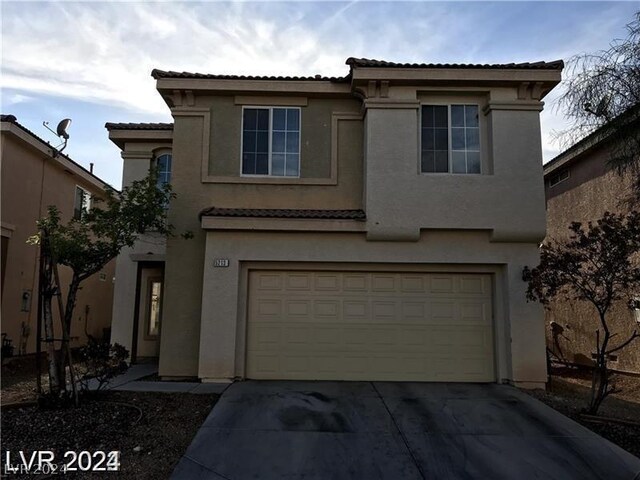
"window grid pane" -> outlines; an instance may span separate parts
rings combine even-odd
[[[299,176],[299,110],[294,108],[273,108],[272,150],[272,163],[271,176]]]
[[[242,173],[250,175],[268,174],[269,138],[269,109],[247,108],[243,110],[243,136],[242,159]]]
[[[422,133],[421,171],[425,173],[447,173],[449,169],[449,133],[448,106],[426,105],[422,107]]]
[[[244,108],[243,114],[242,175],[299,176],[300,120],[300,110],[296,108],[287,108],[272,107],[268,108]]]
[[[479,133],[478,108],[477,105],[452,105],[451,109],[455,122],[452,117],[452,142],[451,148],[452,152],[452,167],[453,173],[480,173],[480,156]]]

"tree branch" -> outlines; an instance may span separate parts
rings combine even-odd
[[[608,355],[619,350],[623,348],[630,343],[636,338],[639,338],[640,336],[637,332],[638,331],[634,331],[630,338],[618,346],[612,349],[605,352],[606,355]]]

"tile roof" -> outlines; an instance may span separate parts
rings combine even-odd
[[[355,67],[396,68],[428,68],[475,69],[544,69],[561,70],[564,66],[564,62],[560,60],[549,62],[542,61],[533,63],[523,63],[493,64],[464,64],[416,63],[399,63],[373,59],[359,58],[349,57],[346,62],[351,68]]]
[[[114,123],[108,122],[104,125],[107,130],[173,130],[173,123]]]
[[[366,216],[364,210],[316,210],[294,209],[255,209],[223,208],[212,207],[202,210],[199,216],[238,217],[282,218],[313,219],[337,219],[360,220],[365,220]]]
[[[236,75],[206,74],[201,73],[185,72],[167,71],[156,69],[152,69],[151,76],[156,80],[165,78],[198,79],[238,80],[256,80],[279,81],[326,81],[340,83],[349,81],[349,77],[328,77],[319,75],[311,76],[258,76]]]

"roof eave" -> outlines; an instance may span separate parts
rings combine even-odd
[[[349,82],[333,82],[329,80],[320,81],[316,80],[268,80],[185,78],[158,78],[156,82],[156,88],[170,108],[176,105],[175,97],[176,91],[189,91],[207,94],[228,94],[232,93],[245,94],[253,94],[288,95],[350,96],[351,86]]]
[[[173,130],[159,129],[110,129],[108,137],[110,141],[111,141],[123,151],[126,143],[131,141],[148,142],[165,142],[169,144],[173,141]]]

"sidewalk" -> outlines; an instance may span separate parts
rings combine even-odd
[[[231,383],[212,383],[165,381],[145,381],[140,379],[157,373],[158,369],[158,365],[151,363],[131,365],[125,373],[114,378],[106,388],[110,390],[121,391],[154,392],[177,393],[208,394],[221,394]],[[93,389],[97,388],[97,382],[91,380],[88,388]]]

